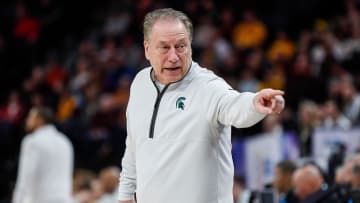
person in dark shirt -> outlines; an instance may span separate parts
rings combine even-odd
[[[312,165],[307,165],[303,167],[296,170],[293,176],[293,182],[295,190],[295,194],[299,197],[301,203],[341,203],[343,202],[341,198],[336,191],[338,189],[334,187],[329,188],[323,177],[321,173],[317,167]]]
[[[292,189],[293,185],[292,184],[292,176],[295,171],[297,167],[296,166],[293,162],[287,160],[285,161],[279,162],[276,166],[275,173],[275,177],[273,185],[274,189],[277,191],[279,197],[280,203],[297,203],[298,199],[295,195]]]

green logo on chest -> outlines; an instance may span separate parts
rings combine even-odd
[[[184,101],[187,99],[184,97],[179,97],[176,102],[176,108],[179,109],[184,110],[185,106]]]

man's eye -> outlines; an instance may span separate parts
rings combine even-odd
[[[158,49],[160,52],[161,53],[167,53],[170,48],[169,46],[159,46]]]
[[[176,49],[182,51],[185,47],[185,45],[179,45],[175,47]]]

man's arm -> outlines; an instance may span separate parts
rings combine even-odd
[[[131,125],[127,114],[127,129],[126,148],[124,156],[122,160],[122,170],[120,175],[119,188],[119,194],[118,198],[119,202],[124,203],[133,203],[134,195],[136,188],[136,181],[137,177],[136,173],[135,150],[135,142],[133,139],[131,131]]]
[[[234,90],[224,81],[220,79],[218,79],[210,82],[209,84],[211,92],[211,97],[209,106],[212,107],[209,113],[209,118],[213,119],[214,122],[218,122],[224,125],[229,126],[233,126],[238,128],[242,128],[249,127],[255,124],[264,118],[268,114],[279,113],[283,109],[284,105],[284,101],[282,97],[283,92],[278,90],[266,89],[260,91],[256,93],[252,93],[248,92],[240,93],[238,91]]]

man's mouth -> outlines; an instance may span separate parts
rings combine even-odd
[[[169,71],[176,71],[182,68],[180,67],[173,67],[169,68],[164,68],[164,70]]]

